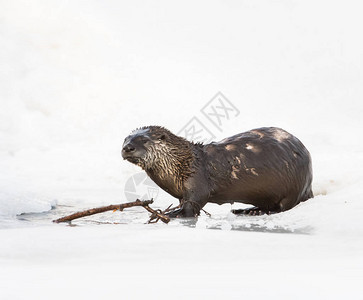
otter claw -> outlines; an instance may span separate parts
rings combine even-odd
[[[238,215],[243,214],[241,215],[258,216],[268,213],[256,207],[252,207],[254,208],[243,209],[239,209],[233,210],[231,212]]]
[[[172,211],[165,213],[165,215],[171,218],[176,218],[180,215],[178,214],[181,214],[182,209],[180,208],[178,209],[176,209]]]

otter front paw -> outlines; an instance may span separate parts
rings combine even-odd
[[[182,207],[166,213],[167,216],[171,218],[191,218],[199,216],[199,213],[200,209],[198,209],[193,205],[189,202],[185,202]]]
[[[178,209],[176,209],[172,211],[165,213],[165,215],[171,218],[177,218],[181,212],[183,210],[180,208]]]

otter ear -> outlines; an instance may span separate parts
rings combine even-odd
[[[162,141],[164,141],[166,139],[166,135],[165,134],[161,134],[163,135],[160,135],[158,139]]]

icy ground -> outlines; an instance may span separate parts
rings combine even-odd
[[[363,299],[363,174],[362,110],[363,78],[362,3],[355,1],[184,1],[178,3],[169,1],[141,2],[108,0],[104,1],[20,1],[1,1],[0,18],[0,299],[201,299]],[[213,216],[202,215],[196,220],[174,220],[167,224],[145,224],[149,216],[142,208],[107,213],[75,221],[71,225],[51,223],[53,219],[83,209],[127,201],[127,182],[141,170],[120,159],[122,140],[132,130],[143,125],[158,124],[177,132],[193,117],[197,117],[215,136],[216,140],[250,129],[265,126],[279,126],[298,136],[312,153],[314,174],[314,198],[289,211],[271,216],[245,217],[231,215],[231,205],[208,205],[204,208]],[[240,112],[237,117],[224,120],[220,130],[208,121],[200,111],[218,91],[222,91]],[[164,208],[176,201],[162,191],[154,190],[157,194],[153,208]]]

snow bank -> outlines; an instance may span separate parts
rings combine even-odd
[[[223,4],[215,2],[206,5],[189,2],[182,5],[165,2],[160,6],[145,2],[141,7],[124,2],[72,1],[72,3],[52,1],[11,1],[3,4],[1,12],[2,28],[0,35],[0,99],[1,103],[0,120],[0,179],[3,184],[0,200],[1,214],[6,215],[49,209],[57,198],[61,200],[62,194],[54,191],[120,188],[120,196],[126,180],[138,169],[122,161],[119,155],[122,139],[135,127],[150,124],[164,125],[177,133],[194,115],[200,118],[219,139],[258,126],[280,126],[297,135],[311,151],[314,162],[314,188],[317,194],[328,194],[363,180],[356,168],[357,161],[361,161],[362,145],[359,136],[362,88],[360,70],[362,41],[355,38],[361,21],[353,2],[343,6],[338,2],[329,2],[330,13],[326,13],[324,0],[313,5],[309,2],[288,4],[263,1],[257,4]],[[225,123],[221,133],[203,119],[199,110],[220,89],[241,112],[239,118]],[[86,202],[89,195],[83,194],[83,198]],[[336,22],[337,14],[342,22]]]
[[[35,213],[48,211],[49,210],[56,205],[56,201],[48,198],[42,198],[32,193],[28,190],[24,191],[20,191],[18,186],[16,190],[16,197],[13,190],[10,190],[10,192],[6,192],[4,188],[0,191],[0,199],[1,197],[0,206],[0,217],[9,216],[13,216],[18,215],[22,213],[26,213],[35,212]]]

